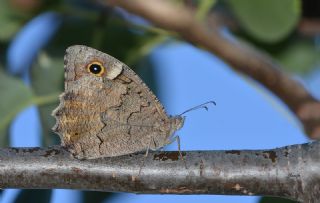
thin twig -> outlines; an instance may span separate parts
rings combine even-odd
[[[168,1],[160,0],[110,0],[106,1],[109,5],[122,7],[128,11],[141,16],[150,21],[159,27],[167,30],[177,32],[182,38],[207,50],[220,57],[232,66],[232,68],[252,78],[262,84],[280,98],[296,115],[300,120],[303,125],[306,132],[310,138],[316,139],[320,139],[320,102],[313,97],[300,83],[281,71],[281,66],[267,56],[254,49],[237,42],[226,39],[219,31],[219,27],[214,27],[215,23],[208,27],[196,20],[194,13],[182,6],[173,4]]]

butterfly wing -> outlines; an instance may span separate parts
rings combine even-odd
[[[83,46],[74,46],[68,48],[65,60],[65,67],[66,71],[65,80],[65,92],[60,97],[60,105],[53,113],[57,120],[57,123],[54,129],[60,136],[62,140],[62,144],[68,147],[77,158],[84,158],[88,159],[102,157],[117,156],[145,150],[149,148],[156,149],[169,143],[168,137],[183,125],[183,118],[179,116],[175,117],[168,117],[163,107],[155,96],[136,74],[128,67],[124,64],[116,59],[108,55],[91,48]],[[102,76],[98,77],[89,73],[85,67],[93,61],[98,61],[106,67],[106,73]]]

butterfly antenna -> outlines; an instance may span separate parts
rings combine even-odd
[[[198,105],[187,110],[180,114],[179,115],[179,116],[183,116],[182,115],[191,111],[196,110],[202,108],[206,110],[208,110],[208,106],[206,105],[211,104],[215,105],[217,104],[213,101],[209,101],[207,102],[206,102],[202,104]]]

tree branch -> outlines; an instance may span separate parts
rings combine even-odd
[[[146,1],[142,0],[109,0],[105,2],[110,5],[122,7],[128,11],[141,16],[150,21],[160,28],[176,32],[187,41],[196,44],[218,56],[230,64],[232,68],[252,78],[262,84],[280,98],[296,115],[300,120],[303,125],[306,132],[312,139],[320,139],[320,102],[313,97],[301,84],[280,70],[281,68],[277,63],[267,56],[254,49],[237,42],[233,42],[223,37],[218,27],[211,26],[210,28],[196,20],[193,13],[185,7],[180,6],[167,2],[169,1],[150,0]]]
[[[121,192],[127,192],[153,194],[211,194],[280,196],[305,202],[320,202],[320,141],[307,144],[289,146],[272,150],[257,150],[203,151],[182,152],[188,168],[185,168],[184,162],[179,159],[179,152],[150,152],[147,158],[142,154],[133,154],[124,156],[91,160],[81,160],[75,159],[64,149],[59,146],[47,148],[12,148],[0,149],[0,188],[61,188]],[[139,170],[144,159],[145,163],[139,176]]]

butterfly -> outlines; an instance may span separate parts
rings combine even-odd
[[[170,116],[165,112],[164,108],[154,94],[133,70],[123,63],[110,55],[89,47],[81,45],[74,45],[67,49],[64,59],[65,81],[65,87],[64,91],[60,96],[60,105],[54,110],[52,114],[56,119],[56,123],[52,131],[58,133],[61,139],[61,144],[67,148],[76,158],[83,159],[93,159],[97,158],[118,156],[143,151],[156,150],[165,146],[180,138],[173,134],[182,127],[185,119],[182,115]]]

